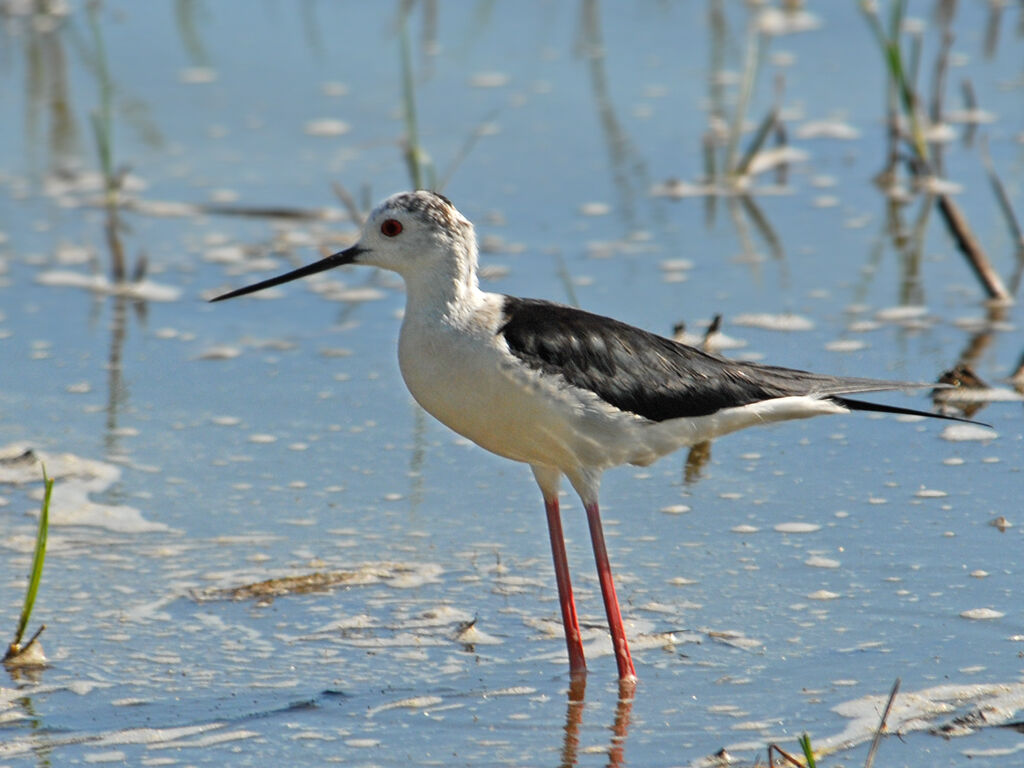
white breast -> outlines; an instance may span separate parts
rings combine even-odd
[[[582,466],[604,468],[639,459],[641,452],[648,462],[655,457],[639,438],[646,421],[609,406],[594,395],[569,386],[558,377],[530,369],[511,354],[499,333],[502,297],[484,293],[485,301],[466,318],[428,317],[407,312],[399,339],[399,364],[408,389],[421,406],[445,425],[490,451],[515,460],[556,467],[570,473]],[[622,439],[635,430],[637,440]]]

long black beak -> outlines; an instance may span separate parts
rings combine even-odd
[[[211,299],[212,303],[252,293],[339,266],[354,263],[359,255],[368,249],[355,245],[347,249],[324,258],[319,261],[284,274],[260,282],[252,285],[237,289]]]

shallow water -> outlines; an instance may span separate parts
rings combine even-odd
[[[880,56],[854,3],[812,8],[811,29],[761,40],[763,55],[740,148],[772,104],[778,80],[791,165],[753,179],[754,194],[664,197],[700,185],[708,121],[720,111],[731,120],[749,43],[748,16],[739,4],[472,3],[417,7],[408,23],[420,142],[443,179],[458,160],[443,191],[478,225],[487,289],[575,303],[668,334],[677,321],[698,333],[721,313],[724,333],[744,344],[726,353],[821,371],[931,382],[961,360],[1001,390],[975,417],[991,431],[938,422],[855,414],[748,431],[717,441],[703,467],[683,454],[606,474],[601,494],[612,560],[641,681],[632,702],[620,702],[580,504],[563,500],[577,601],[587,632],[590,682],[570,693],[540,497],[526,469],[474,447],[413,406],[395,365],[395,340],[404,297],[394,276],[346,270],[277,289],[264,297],[210,305],[203,300],[349,243],[355,232],[346,207],[331,191],[338,181],[360,202],[411,185],[402,150],[401,9],[378,4],[108,3],[97,17],[112,85],[114,163],[131,167],[121,235],[130,268],[143,252],[149,282],[111,297],[90,114],[99,104],[96,45],[84,7],[62,17],[6,15],[0,85],[0,627],[15,626],[33,545],[42,479],[35,458],[57,479],[46,569],[32,625],[48,624],[41,638],[50,666],[0,681],[0,764],[694,765],[721,749],[752,763],[774,741],[795,754],[797,736],[838,754],[828,764],[862,765],[883,704],[895,678],[903,680],[879,757],[903,765],[1001,764],[1024,747],[1019,733],[981,725],[963,715],[984,709],[989,726],[1020,718],[1022,613],[1014,590],[1021,565],[1019,516],[1024,418],[1008,378],[1020,362],[1019,309],[990,307],[934,210],[917,199],[892,207],[871,178],[884,166],[884,80]],[[977,144],[983,134],[1017,211],[1023,210],[1019,9],[1006,9],[992,45],[987,5],[963,3],[956,20],[946,110],[961,107],[959,84],[966,78],[995,122],[952,126],[944,177],[962,186],[955,197],[979,240],[1014,291],[1015,256],[1009,234],[988,187]],[[332,586],[235,600],[233,589],[270,580],[329,573]],[[940,39],[931,4],[910,4],[924,25],[921,77],[928,82]],[[217,206],[296,208],[310,217],[226,216]],[[891,395],[884,402],[928,409],[927,395]]]

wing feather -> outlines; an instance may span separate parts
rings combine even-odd
[[[782,397],[795,396],[832,397],[845,406],[849,403],[838,395],[935,386],[929,384],[824,375],[799,370],[726,359],[606,317],[547,301],[504,297],[504,322],[499,329],[513,355],[532,368],[561,376],[569,385],[590,391],[617,408],[656,421],[708,415],[724,409]],[[852,407],[868,411],[874,404],[857,402]],[[881,405],[878,410],[920,413]]]

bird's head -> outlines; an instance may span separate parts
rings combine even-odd
[[[473,226],[443,195],[423,190],[393,194],[373,210],[364,224],[358,241],[348,248],[304,267],[216,297],[213,302],[251,293],[346,264],[364,264],[394,271],[410,282],[421,276],[432,276],[436,280],[439,273],[448,275],[452,280],[476,282],[477,248]]]

